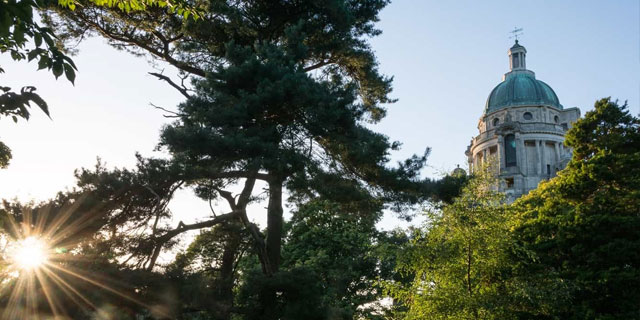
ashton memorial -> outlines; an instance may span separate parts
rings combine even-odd
[[[563,145],[565,133],[580,116],[579,108],[563,108],[554,90],[544,82],[537,79],[534,72],[526,68],[526,57],[527,51],[516,39],[514,44],[508,51],[510,71],[503,75],[502,81],[490,93],[478,125],[479,134],[473,138],[466,151],[470,170],[492,158],[499,163],[500,191],[504,192],[509,200],[512,201],[536,188],[539,182],[552,177],[567,164],[571,157],[571,151]]]

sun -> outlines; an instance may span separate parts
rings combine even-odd
[[[15,266],[22,270],[31,271],[40,267],[48,261],[48,250],[45,243],[42,239],[32,236],[31,236],[18,241],[12,246],[11,257]]]

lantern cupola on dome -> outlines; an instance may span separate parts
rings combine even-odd
[[[510,71],[517,70],[526,70],[526,52],[527,54],[526,48],[520,45],[516,39],[515,44],[510,48],[508,52],[510,64]]]

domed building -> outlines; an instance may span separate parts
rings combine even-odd
[[[478,125],[479,133],[472,141],[466,152],[471,169],[493,158],[499,161],[499,175],[501,182],[499,189],[507,194],[508,199],[512,201],[536,188],[540,181],[551,178],[560,170],[565,167],[571,156],[571,151],[563,145],[565,133],[580,116],[579,108],[564,109],[553,89],[543,81],[537,79],[534,72],[526,69],[526,49],[516,41],[508,51],[510,71],[504,74],[502,81],[490,93]]]

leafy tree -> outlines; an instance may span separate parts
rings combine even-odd
[[[522,277],[529,275],[530,282],[543,280],[547,283],[562,283],[568,298],[565,303],[543,300],[523,316],[540,317],[540,310],[545,310],[547,318],[560,319],[640,319],[640,217],[639,213],[640,203],[640,119],[629,114],[626,104],[620,106],[609,98],[596,101],[594,110],[587,113],[567,132],[565,144],[573,149],[573,156],[566,169],[560,172],[557,177],[541,185],[535,190],[515,203],[515,209],[518,214],[515,232],[519,246],[519,272]],[[534,290],[529,296],[539,296]]]
[[[375,285],[380,276],[380,272],[376,250],[378,234],[375,225],[381,213],[365,215],[351,214],[335,203],[317,199],[303,205],[296,210],[289,224],[290,228],[283,250],[283,267],[288,269],[304,267],[314,272],[320,278],[319,283],[322,290],[323,304],[328,310],[328,319],[338,319],[369,318],[373,310],[369,309],[381,298],[380,289]]]
[[[416,230],[410,245],[400,253],[398,265],[400,271],[411,276],[413,280],[409,283],[393,281],[387,283],[387,288],[392,297],[405,305],[407,309],[397,316],[407,319],[510,319],[508,287],[505,276],[510,271],[509,258],[510,240],[508,218],[509,213],[504,205],[504,196],[496,190],[497,182],[491,167],[476,171],[468,181],[459,197],[455,198],[451,204],[444,205],[440,210],[428,210],[428,219],[424,228]]]
[[[25,0],[21,1],[0,1],[0,54],[8,53],[12,59],[17,61],[26,59],[31,60],[38,59],[38,68],[52,70],[56,78],[66,72],[67,78],[72,82],[74,81],[76,68],[72,60],[62,53],[55,44],[55,37],[51,29],[39,26],[34,19],[34,9],[42,6],[45,1],[37,0]],[[28,107],[33,102],[49,117],[48,106],[44,100],[34,92],[36,88],[29,86],[25,86],[18,92],[13,92],[10,87],[0,85],[0,117],[11,117],[15,123],[20,117],[28,121],[30,114]],[[4,168],[8,165],[11,158],[11,149],[0,141],[0,168]],[[31,49],[24,49],[31,39],[35,47]],[[0,65],[0,74],[5,72]]]
[[[61,51],[56,43],[56,37],[50,28],[40,26],[37,22],[34,16],[34,10],[43,8],[49,3],[44,0],[22,0],[20,1],[13,0],[0,2],[0,53],[9,53],[12,59],[18,61],[26,59],[31,60],[38,59],[38,68],[51,70],[56,78],[60,76],[64,73],[70,82],[74,82],[76,68],[72,60]],[[32,40],[34,47],[30,49],[25,48]],[[7,92],[9,89],[2,90]]]

